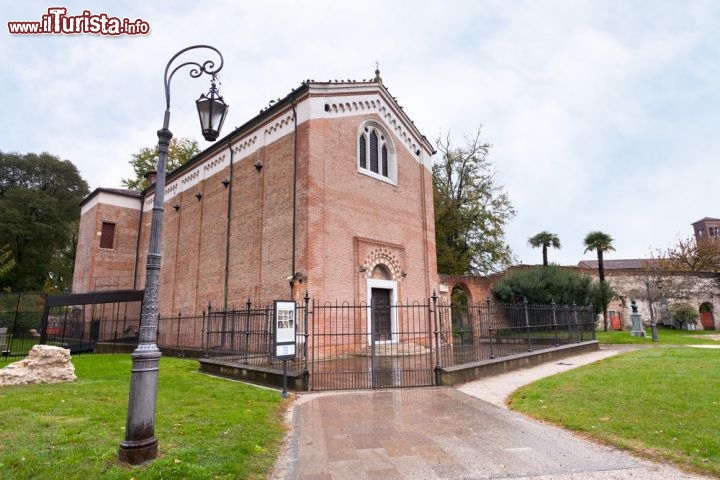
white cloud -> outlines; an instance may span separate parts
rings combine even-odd
[[[378,60],[387,87],[430,140],[449,130],[457,141],[483,127],[483,136],[494,145],[491,155],[500,182],[506,187],[519,213],[507,230],[507,239],[523,263],[539,263],[540,252],[526,247],[527,238],[544,229],[559,233],[564,249],[551,252],[551,260],[573,265],[583,256],[582,238],[588,231],[602,229],[616,238],[615,258],[637,257],[690,232],[689,223],[704,216],[720,216],[712,182],[718,148],[720,52],[720,5],[711,1],[675,2],[517,1],[422,1],[409,4],[376,0],[355,4],[325,0],[305,4],[289,1],[241,2],[227,0],[207,4],[185,1],[170,4],[99,2],[65,2],[70,14],[87,10],[149,21],[152,34],[138,37],[62,36],[4,36],[0,46],[0,85],[5,113],[0,119],[0,150],[50,152],[73,161],[92,186],[117,186],[121,177],[131,174],[126,160],[139,148],[155,143],[164,107],[162,71],[171,54],[188,45],[202,42],[218,47],[225,56],[221,90],[231,109],[226,125],[231,128],[247,122],[272,99],[284,96],[304,79],[370,78]],[[198,137],[193,101],[208,84],[179,73],[172,83],[172,130],[177,137]],[[38,20],[51,4],[28,0],[4,5],[1,24],[18,20]]]

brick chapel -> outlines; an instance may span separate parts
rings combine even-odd
[[[378,70],[373,81],[323,82],[307,81],[167,176],[165,195],[159,301],[160,316],[195,315],[211,304],[220,308],[241,305],[247,300],[267,305],[274,299],[299,299],[307,292],[313,298],[331,302],[410,301],[427,299],[439,285],[436,264],[431,161],[434,149],[383,85]],[[82,202],[73,288],[73,293],[143,288],[154,190],[152,185],[143,192],[98,188]]]

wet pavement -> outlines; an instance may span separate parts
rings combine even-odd
[[[685,473],[668,466],[646,462],[619,450],[595,444],[564,430],[538,422],[453,388],[434,387],[389,390],[339,392],[299,395],[290,412],[291,431],[273,474],[273,479],[298,480],[377,479],[582,479],[690,479],[709,478]]]

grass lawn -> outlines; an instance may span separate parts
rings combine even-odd
[[[72,357],[78,378],[77,382],[47,385],[4,387],[0,389],[0,478],[25,479],[136,479],[264,479],[272,465],[285,432],[283,421],[285,404],[279,392],[197,374],[198,361],[161,357],[155,432],[159,440],[160,457],[148,466],[130,467],[117,462],[118,445],[124,438],[131,362],[128,355],[86,355]]]
[[[720,345],[720,341],[707,338],[708,335],[720,336],[720,331],[700,331],[696,330],[692,331],[669,329],[658,327],[658,342],[653,342],[651,332],[649,328],[646,331],[646,337],[635,337],[630,334],[630,331],[609,331],[605,332],[600,330],[596,331],[596,338],[600,344],[636,344],[653,345],[651,344],[682,345],[709,344]]]
[[[720,350],[693,348],[661,348],[634,351],[541,380],[516,391],[509,400],[511,408],[545,421],[551,422],[586,435],[593,439],[629,450],[639,455],[659,461],[669,460],[682,467],[714,475],[720,474]]]

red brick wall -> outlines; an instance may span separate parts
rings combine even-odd
[[[420,300],[428,297],[437,283],[435,260],[431,175],[401,144],[401,140],[391,135],[395,148],[398,168],[397,185],[392,185],[360,173],[357,168],[357,135],[362,122],[369,119],[379,121],[377,115],[362,115],[350,117],[311,121],[309,189],[309,229],[311,233],[307,249],[308,286],[312,296],[328,300],[367,301],[367,278],[373,272],[358,272],[359,268],[373,252],[384,248],[394,259],[399,270],[393,279],[398,281],[398,299]],[[405,279],[400,276],[401,272],[407,272]]]
[[[397,185],[392,185],[357,172],[357,132],[365,119],[381,120],[374,114],[306,121],[297,126],[297,183],[295,271],[302,274],[302,283],[296,284],[296,299],[300,299],[306,290],[316,300],[367,301],[367,279],[372,272],[358,272],[361,265],[387,257],[398,288],[398,300],[425,300],[437,286],[431,173],[390,133],[395,148],[398,172]],[[178,185],[176,194],[166,194],[162,243],[162,263],[159,306],[161,316],[199,314],[210,303],[215,307],[244,305],[247,299],[267,305],[274,299],[291,297],[288,279],[292,274],[292,193],[294,136],[292,125],[285,125],[287,133],[242,159],[234,158],[231,187],[227,188],[221,182],[231,176],[230,166],[212,174],[201,167],[197,184]],[[152,206],[145,202],[138,270],[138,288],[143,288]],[[224,292],[228,206],[231,193],[230,221],[227,301]],[[168,187],[184,178],[171,178]],[[199,201],[194,194],[199,192],[203,195]],[[259,172],[254,165],[263,163]]]
[[[73,282],[73,293],[80,293],[95,290],[106,290],[129,289],[133,287],[133,277],[135,265],[135,256],[137,249],[137,234],[139,215],[139,210],[117,206],[106,203],[98,203],[87,211],[81,216]],[[100,234],[103,222],[115,223],[115,233],[112,249],[100,248]],[[106,193],[101,195],[110,195]]]

